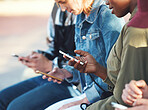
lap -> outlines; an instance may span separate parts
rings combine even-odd
[[[69,103],[81,100],[85,97],[87,96],[84,94],[82,94],[82,95],[71,98],[66,99],[58,102],[52,105],[45,109],[46,110],[57,110],[64,105],[68,104]],[[64,110],[82,110],[80,107],[80,105],[76,105],[71,107],[70,107]]]
[[[16,109],[27,110],[27,109],[32,110],[42,110],[48,106],[58,101],[68,98],[72,97],[70,89],[72,89],[71,85],[65,81],[61,84],[53,83],[54,82],[46,83],[31,90],[18,97],[12,101],[9,105],[8,110],[12,110]]]

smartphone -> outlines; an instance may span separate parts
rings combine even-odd
[[[111,102],[112,107],[122,109],[126,109],[129,108],[125,106],[114,102]]]
[[[20,56],[16,54],[12,54],[13,57],[18,57]]]
[[[78,62],[78,60],[71,56],[67,54],[60,50],[59,49],[59,53],[63,54],[64,55],[70,59],[74,59],[74,61]],[[84,65],[84,63],[82,62],[79,63],[82,65]]]
[[[46,76],[50,77],[59,81],[64,81],[61,79],[56,77],[43,72],[36,70],[35,73],[40,74],[46,75]]]
[[[12,54],[13,57],[17,57],[18,58],[20,56],[16,54]],[[22,59],[21,61],[29,62],[30,61],[26,60]]]

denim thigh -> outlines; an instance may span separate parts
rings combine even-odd
[[[42,110],[46,108],[50,105],[56,102],[64,99],[73,97],[71,93],[72,90],[73,94],[75,90],[72,87],[70,83],[69,85],[69,83],[65,81],[60,84],[54,83],[53,82],[47,83],[44,84],[29,91],[18,97],[10,103],[7,109],[8,110]]]
[[[16,84],[5,89],[1,91],[0,92],[0,110],[6,110],[7,107],[9,103],[18,97],[27,92],[35,88],[44,84],[48,82],[49,81],[43,80],[41,76],[39,76],[37,77],[31,78]]]

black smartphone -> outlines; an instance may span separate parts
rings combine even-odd
[[[20,56],[16,54],[12,54],[13,57],[18,57]]]

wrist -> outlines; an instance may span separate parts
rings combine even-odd
[[[51,71],[52,71],[53,66],[52,68],[53,65],[52,61],[49,61],[46,67],[45,69],[44,67],[44,71],[47,73]]]
[[[96,68],[96,72],[94,74],[98,76],[102,79],[105,80],[107,76],[107,69],[99,64],[100,63],[95,64],[97,65]]]
[[[66,70],[65,69],[61,69],[62,73],[63,71],[64,77],[65,78],[71,78],[72,76],[72,74]]]

